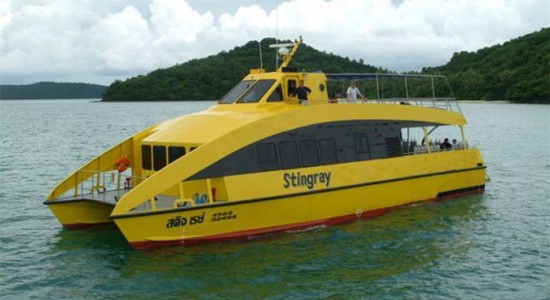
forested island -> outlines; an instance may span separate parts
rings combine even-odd
[[[424,73],[436,74],[440,73],[447,76],[454,91],[457,99],[504,100],[521,103],[550,103],[550,28],[546,28],[539,31],[509,41],[503,44],[481,49],[475,52],[465,52],[455,53],[448,64],[440,67],[423,69]]]
[[[107,87],[95,84],[42,82],[28,85],[0,85],[0,99],[57,99],[80,98],[101,98],[105,101],[201,100],[218,100],[247,74],[251,68],[258,68],[262,65],[267,72],[275,70],[275,54],[269,45],[277,42],[274,38],[265,38],[261,42],[251,41],[244,45],[204,58],[196,59],[168,68],[155,70],[146,75],[142,75],[124,80],[117,80]],[[462,100],[507,100],[520,103],[550,103],[550,28],[544,28],[538,31],[509,41],[505,43],[481,49],[474,52],[455,52],[448,64],[441,66],[423,68],[420,73],[446,75],[457,99]],[[393,73],[392,71],[366,64],[362,59],[356,60],[317,50],[303,43],[289,66],[309,72],[322,71],[328,73]],[[264,62],[260,63],[259,48],[261,44]]]
[[[0,100],[33,99],[76,99],[101,98],[104,92],[107,87],[102,85],[82,83],[71,83],[49,82],[39,82],[34,84],[24,85],[0,85]]]
[[[103,100],[107,101],[118,100],[134,101],[139,100],[209,100],[219,99],[226,93],[248,73],[251,68],[259,68],[261,65],[259,57],[259,45],[261,45],[263,56],[263,68],[268,72],[275,71],[275,59],[274,50],[268,46],[278,42],[273,38],[265,38],[261,42],[251,41],[243,46],[237,47],[230,51],[224,52],[204,58],[191,60],[183,64],[179,64],[169,68],[156,70],[144,76],[138,76],[122,81],[116,81],[110,85],[104,94]],[[316,71],[323,71],[328,73],[351,72],[387,72],[389,71],[364,64],[363,60],[352,60],[332,54],[321,52],[303,43],[289,66],[295,67],[299,70]]]
[[[545,29],[514,39],[503,44],[481,49],[475,52],[465,52],[455,53],[449,63],[443,66],[423,69],[421,73],[432,74],[443,74],[447,76],[457,99],[492,100],[508,100],[513,102],[536,103],[550,103],[550,28]],[[219,99],[246,74],[250,68],[259,67],[259,45],[257,41],[252,41],[240,47],[201,59],[197,59],[165,69],[159,69],[148,74],[112,83],[105,92],[103,99],[107,101],[120,100],[187,100]],[[353,60],[317,50],[304,44],[300,49],[290,65],[300,70],[314,71],[321,70],[326,73],[355,72],[377,72],[386,73],[390,71],[365,64],[362,60]],[[272,37],[260,41],[264,57],[263,65],[267,72],[274,70],[275,64],[273,49],[269,49],[268,45],[276,42]]]

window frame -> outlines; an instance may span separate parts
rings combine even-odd
[[[143,170],[152,170],[153,168],[152,153],[152,149],[151,145],[143,145],[142,143],[141,148],[142,162],[141,166]],[[148,149],[146,152],[145,149]]]
[[[168,163],[171,163],[176,160],[182,157],[186,154],[186,148],[183,146],[168,146]],[[181,154],[182,155],[172,155],[173,152],[170,151],[174,149],[179,149],[183,150]]]
[[[166,146],[164,145],[153,145],[152,149],[153,155],[153,169],[154,171],[158,171],[165,167],[167,164],[167,159]],[[158,154],[162,154],[164,159],[162,162],[161,158],[163,157],[159,157],[158,158],[156,149],[160,149],[163,151],[158,151]]]
[[[274,85],[276,81],[275,79],[260,79],[262,80],[257,80],[255,84],[248,88],[239,98],[236,103],[246,104],[247,103],[258,103]],[[251,97],[249,98],[246,97]]]

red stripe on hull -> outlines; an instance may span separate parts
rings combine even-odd
[[[461,190],[455,193],[449,192],[443,196],[438,196],[437,198],[429,199],[397,206],[384,208],[348,215],[321,220],[291,224],[280,226],[265,228],[234,232],[198,238],[181,240],[165,241],[143,241],[129,243],[135,249],[141,249],[145,250],[162,247],[183,245],[187,246],[197,244],[218,242],[230,240],[244,240],[252,237],[292,230],[302,230],[318,226],[331,226],[355,220],[359,218],[373,218],[381,215],[392,209],[426,201],[433,201],[456,198],[466,195],[484,192],[484,186],[475,189]]]

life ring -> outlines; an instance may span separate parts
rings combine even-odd
[[[125,156],[124,155],[117,159],[115,163],[117,167],[117,170],[121,173],[127,170],[130,165],[130,163],[129,159]]]

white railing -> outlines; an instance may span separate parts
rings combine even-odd
[[[77,179],[84,179],[76,187],[66,192],[63,196],[56,199],[56,200],[85,199],[98,200],[108,202],[115,202],[132,188],[144,181],[147,177],[132,176],[131,167],[129,169],[122,173],[115,170],[112,171],[100,172],[92,170],[79,170],[77,173]]]

